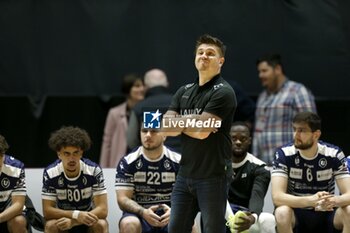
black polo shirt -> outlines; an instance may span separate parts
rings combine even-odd
[[[199,86],[198,80],[194,83],[185,85],[177,91],[172,100],[169,110],[175,111],[181,115],[194,114],[200,114],[206,112],[216,115],[222,119],[221,126],[217,133],[212,133],[205,139],[201,140],[190,137],[182,133],[182,158],[180,162],[180,166],[179,175],[186,177],[195,179],[221,176],[226,174],[227,165],[231,157],[231,147],[230,130],[236,106],[236,99],[235,94],[231,86],[219,75],[218,75],[202,86]]]

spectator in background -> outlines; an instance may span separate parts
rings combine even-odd
[[[273,166],[272,177],[271,182],[272,186],[272,197],[275,208],[275,214],[277,226],[277,231],[281,233],[290,233],[294,232],[303,233],[318,232],[316,233],[350,232],[350,176],[347,168],[346,157],[339,147],[320,141],[321,131],[321,120],[317,114],[309,112],[303,112],[297,114],[294,118],[292,123],[294,135],[294,143],[287,144],[277,150]],[[339,189],[340,195],[335,195],[335,182]]]
[[[86,232],[93,233],[108,233],[108,224],[106,218],[108,213],[107,200],[107,196],[102,169],[95,163],[83,157],[83,154],[91,147],[91,139],[86,131],[77,127],[64,127],[52,133],[49,142],[49,147],[57,153],[58,159],[53,163],[44,169],[42,193],[43,213],[46,220],[45,233],[82,233]]]
[[[5,138],[0,134],[0,232],[3,233],[9,232],[12,233],[27,233],[27,223],[26,219],[22,213],[25,201],[26,194],[25,177],[24,164],[20,161],[10,156],[5,154],[9,147],[7,142]]]
[[[266,164],[248,152],[251,141],[249,126],[245,123],[241,122],[236,122],[232,124],[230,133],[232,142],[233,177],[229,187],[228,200],[231,205],[227,207],[226,214],[226,218],[233,233],[233,229],[239,232],[249,230],[250,233],[256,232],[265,233],[275,233],[275,223],[274,216],[269,213],[262,212],[264,204],[264,199],[268,189],[270,181],[270,171],[266,168]],[[234,222],[239,219],[234,219],[232,213],[231,215],[227,214],[231,212],[235,213],[240,210],[244,211],[245,215],[239,224]],[[230,232],[228,228],[226,232]],[[232,211],[229,210],[230,206]]]
[[[172,98],[172,94],[169,92],[168,87],[169,83],[165,72],[159,69],[151,69],[145,73],[144,77],[144,81],[146,89],[146,94],[145,99],[137,104],[134,108],[131,113],[128,130],[127,137],[127,142],[130,149],[140,146],[141,142],[139,132],[140,127],[143,120],[143,113],[146,111],[156,111],[159,109],[161,113],[165,113],[169,106],[171,102]],[[180,137],[168,137],[164,143],[168,147],[178,152],[180,151]]]
[[[291,141],[293,137],[293,131],[291,125],[292,120],[295,115],[300,112],[307,111],[316,112],[316,107],[314,97],[308,89],[302,84],[289,80],[284,73],[280,55],[276,54],[268,54],[258,59],[256,63],[262,85],[265,89],[258,97],[256,108],[254,135],[253,136],[253,154],[271,166],[275,150],[279,147]]]
[[[110,109],[106,120],[101,150],[100,159],[100,166],[103,167],[111,168],[111,167],[115,168],[122,157],[127,154],[127,142],[126,137],[130,112],[135,105],[140,101],[144,99],[144,86],[142,78],[134,74],[129,74],[124,77],[122,83],[122,92],[126,97],[126,101],[119,105]]]
[[[177,173],[179,168],[180,154],[172,151],[162,144],[166,138],[157,130],[141,128],[141,133],[139,129],[142,145],[121,160],[116,171],[116,184],[117,201],[120,208],[124,212],[119,223],[120,233],[151,233],[153,232],[164,233],[168,232],[167,227],[170,215],[170,198]]]

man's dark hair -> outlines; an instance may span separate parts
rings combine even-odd
[[[130,92],[131,88],[132,88],[136,81],[141,80],[139,81],[143,82],[143,80],[141,76],[135,73],[130,73],[132,74],[128,74],[123,78],[122,83],[121,89],[123,94],[126,96],[128,96]]]
[[[317,130],[321,130],[321,119],[317,114],[310,112],[303,112],[296,114],[294,118],[293,119],[293,123],[305,123],[311,128],[312,132],[315,132]]]
[[[231,130],[232,128],[232,127],[237,126],[241,126],[246,127],[250,137],[250,129],[249,125],[245,122],[241,121],[236,121],[232,123],[231,126]]]
[[[64,126],[58,130],[52,133],[48,142],[49,147],[54,151],[58,151],[62,148],[70,146],[79,148],[83,150],[83,151],[87,151],[90,147],[92,142],[91,141],[90,137],[88,134],[85,130],[78,127],[68,126],[69,127]]]
[[[263,62],[267,62],[268,65],[274,68],[278,65],[281,65],[279,66],[283,67],[282,62],[281,56],[280,54],[270,53],[271,54],[266,54],[258,58],[256,62],[256,65],[258,65]]]
[[[225,57],[226,49],[226,47],[221,40],[217,38],[207,34],[203,34],[205,35],[202,35],[197,39],[195,49],[195,54],[196,54],[198,47],[202,44],[209,44],[214,45],[218,47],[220,51],[220,55],[223,57]]]
[[[4,136],[0,135],[0,155],[2,155],[6,153],[6,152],[9,148],[9,146]]]

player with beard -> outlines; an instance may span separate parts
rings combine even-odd
[[[105,187],[102,169],[95,163],[86,158],[82,158],[84,152],[90,148],[91,143],[91,139],[86,131],[77,127],[63,127],[51,134],[49,141],[49,147],[57,153],[59,159],[44,169],[42,195],[44,217],[46,218],[45,232],[50,233],[68,233],[76,232],[108,233],[108,224],[106,220],[108,210],[107,205],[107,192]]]
[[[321,119],[315,113],[307,112],[303,112],[296,115],[293,120],[294,143],[282,147],[277,150],[272,173],[272,197],[275,207],[275,215],[277,226],[277,231],[281,233],[290,233],[294,231],[299,233],[308,232],[328,233],[335,232],[342,232],[346,233],[350,232],[350,177],[346,162],[346,157],[339,147],[320,141],[321,131]],[[335,187],[336,182],[341,194],[336,196],[334,192]]]
[[[270,171],[266,168],[266,164],[248,152],[249,147],[251,144],[251,140],[249,128],[244,122],[236,122],[232,124],[230,133],[232,144],[233,175],[229,189],[228,198],[233,214],[240,210],[247,214],[241,219],[241,223],[237,224],[236,229],[239,232],[244,231],[249,229],[249,232],[254,232],[271,233],[275,232],[275,225],[274,216],[269,213],[262,213],[264,203],[264,199],[270,182]],[[229,221],[231,229],[233,222]],[[227,216],[230,211],[227,208]],[[230,215],[225,217],[230,219]],[[230,232],[228,228],[226,232]]]
[[[123,213],[119,223],[119,232],[126,233],[148,233],[153,232],[164,233],[168,232],[168,226],[170,215],[170,198],[175,180],[179,167],[180,155],[164,146],[165,137],[159,131],[152,129],[141,128],[140,136],[142,145],[134,151],[122,158],[116,170],[116,179],[115,184],[118,204]]]

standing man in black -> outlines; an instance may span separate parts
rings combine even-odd
[[[202,35],[197,41],[195,51],[195,64],[199,77],[195,81],[180,88],[174,96],[171,104],[163,119],[163,131],[166,136],[173,136],[181,134],[182,140],[182,158],[180,162],[180,168],[171,198],[172,208],[169,227],[169,233],[190,233],[196,213],[201,210],[203,221],[203,232],[208,233],[225,233],[225,212],[227,196],[227,179],[231,161],[231,148],[230,129],[236,106],[236,98],[233,89],[220,75],[222,64],[223,66],[226,47],[219,39],[208,35]]]

